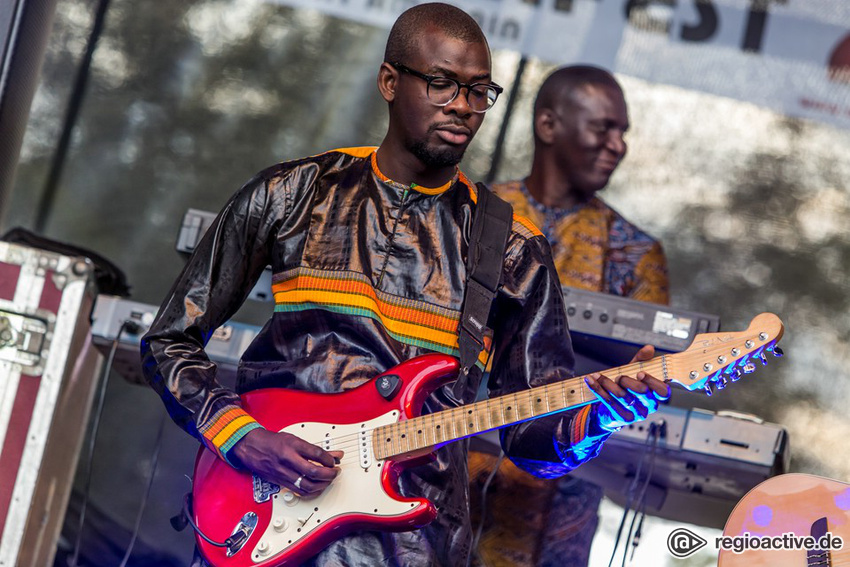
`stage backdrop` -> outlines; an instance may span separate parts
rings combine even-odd
[[[846,127],[850,126],[850,4],[844,0],[620,0],[459,0],[451,2],[473,15],[485,31],[493,49],[509,49],[556,64],[580,62],[598,65],[627,75],[752,102],[795,116],[829,121]],[[273,0],[285,5],[312,9],[372,25],[389,28],[403,9],[423,2],[390,0]]]

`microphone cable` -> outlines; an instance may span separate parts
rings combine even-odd
[[[128,547],[122,560],[119,567],[126,567],[140,531],[142,517],[149,499],[158,464],[159,457],[162,445],[166,414],[162,413],[161,416],[157,435],[153,452],[151,459],[151,466],[147,486],[138,511],[134,527]]]
[[[112,342],[102,374],[97,394],[97,406],[94,416],[85,459],[85,476],[83,496],[74,552],[69,563],[69,567],[78,567],[79,554],[82,540],[82,536],[90,490],[94,452],[98,432],[105,399],[106,389],[108,380],[119,344],[121,335],[126,331],[136,333],[140,330],[140,326],[134,320],[124,320],[121,325],[115,337]]]

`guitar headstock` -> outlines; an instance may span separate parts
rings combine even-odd
[[[772,313],[762,313],[753,319],[746,331],[702,334],[696,336],[690,347],[684,351],[675,355],[666,357],[666,375],[668,379],[690,390],[704,389],[707,394],[711,395],[714,387],[721,390],[730,382],[735,382],[744,374],[752,373],[756,367],[755,362],[760,361],[766,366],[768,352],[776,356],[782,356],[782,351],[776,344],[783,335],[784,328],[779,318]]]

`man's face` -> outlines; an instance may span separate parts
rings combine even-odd
[[[560,166],[570,185],[571,190],[589,197],[606,186],[610,177],[626,153],[627,147],[624,136],[629,126],[626,104],[622,92],[617,88],[607,85],[586,85],[573,92],[572,99],[561,103],[556,113],[558,123],[555,128],[554,147]]]
[[[466,101],[467,90],[463,87],[455,99],[444,107],[437,106],[427,97],[427,81],[400,71],[392,111],[405,148],[428,167],[447,167],[459,163],[467,147],[482,123],[484,114],[473,112]],[[449,37],[437,29],[433,29],[420,35],[418,48],[409,61],[398,62],[416,71],[429,75],[448,77],[464,83],[487,83],[491,81],[489,48],[484,43],[469,43]]]

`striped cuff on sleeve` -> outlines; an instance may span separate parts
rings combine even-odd
[[[594,419],[593,412],[593,404],[582,407],[573,417],[569,426],[569,447],[556,442],[556,449],[563,463],[574,469],[588,460],[597,456],[605,439],[609,437],[611,433],[593,434],[591,431]]]
[[[572,419],[570,426],[570,441],[572,445],[578,445],[587,435],[588,428],[587,427],[588,421],[591,411],[592,403],[581,408]]]
[[[263,427],[241,408],[237,406],[225,406],[218,411],[202,426],[198,428],[205,446],[215,453],[229,464],[235,466],[228,458],[228,454],[235,444],[251,431]]]

